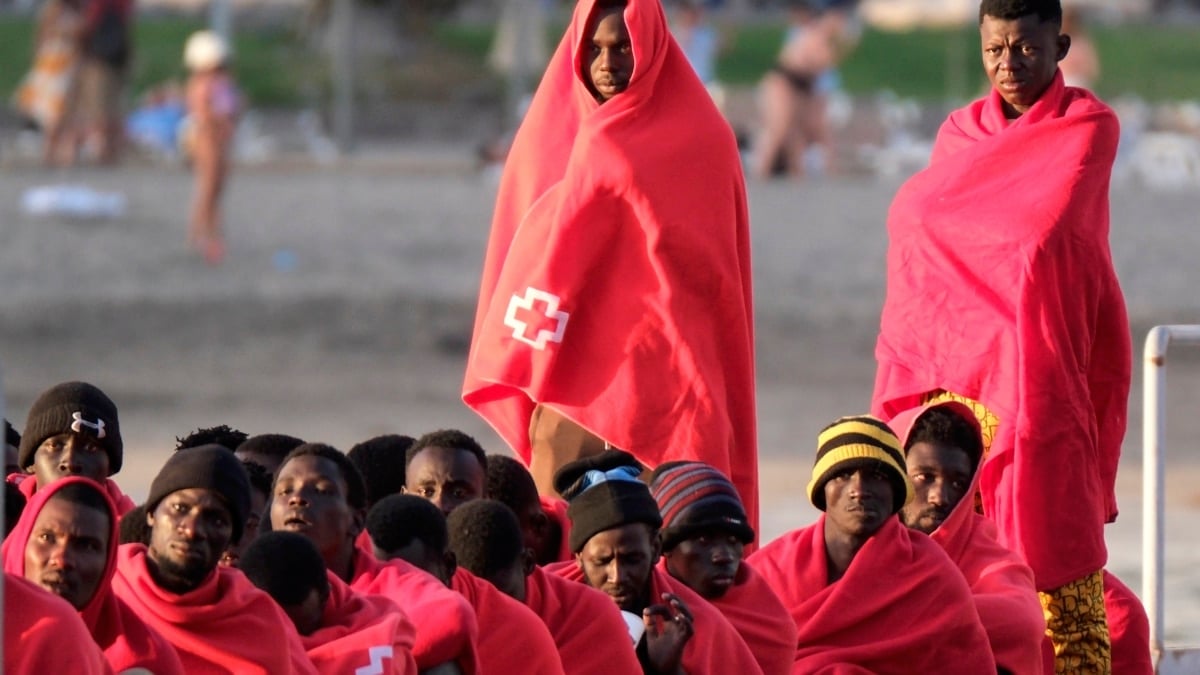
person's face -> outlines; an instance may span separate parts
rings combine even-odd
[[[179,593],[196,588],[215,568],[222,554],[228,547],[232,539],[233,521],[231,512],[217,492],[206,488],[191,488],[169,493],[146,518],[151,531],[148,555],[157,568],[157,580],[169,590]]]
[[[1041,22],[1035,13],[1012,20],[985,16],[980,25],[983,64],[990,82],[1004,100],[1006,116],[1014,118],[1026,112],[1042,95],[1053,81],[1059,63],[1066,55],[1070,45],[1070,38],[1060,34],[1057,26],[1052,22]]]
[[[658,544],[649,526],[638,522],[598,533],[592,537],[574,558],[589,585],[608,594],[621,610],[640,614],[645,605],[645,598],[651,573],[659,555]]]
[[[328,458],[313,455],[304,455],[292,459],[282,466],[275,481],[271,510],[271,530],[296,532],[310,538],[328,564],[333,563],[346,548],[351,546],[361,527],[361,521],[354,509],[347,502],[347,488],[338,465]]]
[[[423,449],[413,458],[406,471],[405,493],[415,495],[431,501],[447,516],[460,504],[483,497],[485,476],[483,469],[475,455],[467,450],[431,446]]]
[[[36,519],[25,549],[25,578],[67,601],[77,610],[81,610],[90,602],[103,578],[107,562],[111,525],[108,514],[102,511],[74,503],[65,499],[54,497],[45,504]]]
[[[10,444],[5,444],[5,476],[17,473],[22,473],[18,460],[19,456],[19,448]]]
[[[724,596],[734,583],[744,551],[744,545],[738,537],[718,529],[710,529],[678,543],[674,549],[663,554],[669,573],[707,599],[716,599]]]
[[[103,447],[95,437],[87,434],[71,432],[48,437],[34,452],[34,473],[38,488],[40,489],[62,478],[72,476],[83,476],[102,483],[109,476],[109,457]]]
[[[629,35],[621,8],[612,8],[597,15],[591,40],[585,44],[586,51],[584,61],[588,69],[587,73],[593,94],[601,104],[627,89],[634,69],[634,57]]]
[[[261,522],[267,502],[267,495],[260,492],[256,489],[252,489],[250,502],[251,508],[243,528],[242,537],[238,543],[230,546],[223,554],[220,563],[225,566],[237,567],[241,554],[258,536]]]
[[[901,510],[902,521],[909,527],[930,535],[942,524],[965,495],[971,483],[972,474],[970,461],[966,452],[956,447],[940,443],[922,442],[913,443],[907,453],[907,470],[914,487],[914,499]]]
[[[300,635],[306,636],[310,635],[320,628],[327,597],[322,595],[317,589],[311,589],[308,595],[298,604],[280,606],[292,621]]]
[[[893,513],[893,488],[883,467],[875,465],[848,469],[836,475],[827,482],[824,488],[826,500],[826,522],[842,534],[855,537],[868,537],[874,534]]]

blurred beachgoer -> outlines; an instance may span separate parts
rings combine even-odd
[[[1101,66],[1099,56],[1090,32],[1085,25],[1080,10],[1071,6],[1064,6],[1062,33],[1071,38],[1070,48],[1065,58],[1059,63],[1066,85],[1088,89],[1092,89],[1095,83],[1100,78]]]
[[[223,39],[209,31],[201,31],[192,35],[186,43],[184,61],[191,73],[187,84],[190,148],[195,178],[194,196],[188,231],[188,243],[204,256],[209,264],[219,264],[225,257],[225,242],[220,211],[220,201],[230,167],[229,157],[233,137],[241,108],[240,94],[228,69],[229,50]]]
[[[705,0],[679,0],[679,6],[671,26],[672,33],[682,49],[686,58],[710,94],[719,109],[723,109],[725,96],[724,89],[717,80],[717,61],[723,46],[723,37],[709,18],[705,5]]]
[[[1001,543],[1018,553],[1033,570],[1056,654],[1056,672],[1110,672],[1110,637],[1105,614],[1103,571],[1107,558],[1103,526],[1116,518],[1115,480],[1125,427],[1133,357],[1128,319],[1109,244],[1109,188],[1119,134],[1117,115],[1088,91],[1066,86],[1057,64],[1067,55],[1072,40],[1061,32],[1062,10],[1058,0],[983,0],[980,8],[981,58],[993,91],[951,115],[938,132],[929,167],[902,186],[890,207],[887,291],[875,353],[878,363],[872,409],[885,418],[936,399],[966,402],[980,419],[985,449],[979,480],[983,514],[997,523]]]
[[[84,27],[84,0],[49,0],[42,9],[38,20],[32,67],[19,86],[14,97],[16,107],[26,117],[36,123],[43,135],[43,161],[49,165],[70,165],[75,159],[75,139],[71,126],[78,98],[78,74],[81,61],[81,43]]]
[[[88,0],[81,42],[82,48],[82,61],[79,74],[79,102],[76,121],[83,150],[100,162],[106,164],[115,161],[123,138],[122,98],[132,52],[133,0]]]

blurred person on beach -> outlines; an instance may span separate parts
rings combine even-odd
[[[752,523],[759,515],[748,206],[735,136],[670,32],[659,0],[580,0],[518,132],[501,179],[480,287],[474,330],[463,386],[463,400],[489,422],[530,469],[542,495],[555,496],[553,475],[563,464],[618,446],[650,466],[676,459],[702,459],[727,473],[738,488]]]
[[[82,60],[79,73],[78,129],[80,145],[87,155],[95,158],[100,164],[110,164],[116,160],[124,137],[124,125],[122,100],[132,55],[133,0],[88,0],[82,37]]]
[[[220,202],[230,169],[230,154],[242,103],[236,84],[228,69],[229,49],[221,37],[210,31],[200,31],[190,36],[185,47],[184,60],[190,72],[186,87],[188,118],[187,145],[190,151],[195,179],[193,201],[188,228],[188,244],[198,251],[209,264],[216,265],[224,260],[225,244],[220,207]]]
[[[724,89],[717,79],[717,64],[718,58],[724,47],[724,38],[709,16],[706,6],[707,0],[678,0],[671,28],[672,34],[682,49],[688,61],[712,97],[719,110],[724,108],[725,93]]]
[[[945,552],[925,535],[911,531],[896,516],[913,498],[913,487],[907,476],[901,444],[888,426],[874,417],[862,415],[839,418],[819,433],[815,461],[807,491],[811,503],[823,513],[814,524],[782,535],[752,554],[746,562],[759,573],[789,611],[799,631],[794,651],[794,673],[839,672],[903,675],[926,672],[995,675],[997,670],[987,635],[972,602],[968,584]]]
[[[1062,33],[1071,37],[1070,49],[1059,65],[1066,85],[1081,88],[1092,89],[1101,75],[1101,65],[1098,51],[1090,32],[1086,26],[1080,9],[1074,5],[1064,4]]]
[[[1058,64],[1068,54],[1072,39],[1061,31],[1062,11],[1059,0],[983,0],[979,16],[982,62],[993,89],[988,95],[952,113],[939,131],[928,168],[909,179],[898,191],[888,215],[889,242],[887,288],[875,353],[878,364],[872,410],[885,419],[925,403],[955,399],[968,405],[980,420],[985,445],[978,479],[983,514],[997,524],[1000,542],[1020,555],[1032,569],[1055,652],[1055,672],[1110,672],[1110,637],[1105,614],[1103,571],[1107,558],[1103,527],[1117,518],[1115,479],[1126,423],[1133,354],[1128,319],[1109,244],[1109,187],[1120,128],[1114,112],[1087,90],[1066,86]]]
[[[1043,672],[1046,623],[1037,594],[1032,570],[1012,551],[1000,544],[995,524],[974,510],[982,448],[982,433],[973,411],[961,403],[950,401],[931,404],[900,413],[890,422],[903,444],[908,475],[914,487],[914,499],[901,510],[900,517],[908,527],[926,534],[943,548],[967,580],[976,609],[987,633],[998,668],[1003,672],[1034,675]]]
[[[29,72],[21,82],[14,96],[15,107],[24,117],[36,124],[43,137],[43,162],[49,166],[68,166],[76,160],[76,137],[74,125],[79,105],[79,72],[83,57],[82,53],[86,6],[85,0],[48,0],[39,13],[34,41],[33,63]]]

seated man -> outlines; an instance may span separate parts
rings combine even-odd
[[[114,591],[136,614],[174,646],[187,673],[251,672],[310,675],[316,672],[288,618],[269,596],[253,586],[240,571],[218,565],[222,552],[240,538],[250,500],[248,480],[239,460],[226,448],[211,444],[172,454],[152,483],[146,503],[150,545],[126,544],[119,549]]]
[[[619,610],[603,592],[547,572],[534,565],[525,578],[525,603],[548,627],[558,649],[565,670],[573,675],[637,672],[640,668]],[[488,455],[488,476],[487,491],[490,497],[505,504],[517,514],[527,550],[534,551],[562,535],[562,530],[552,526],[542,508],[543,500],[529,471],[518,461],[507,455]],[[557,544],[548,546],[546,550],[559,551]],[[547,536],[547,527],[556,532],[556,536]],[[561,546],[566,549],[566,538]]]
[[[422,435],[406,451],[406,461],[404,493],[418,496],[433,502],[447,516],[460,504],[470,500],[484,497],[487,461],[485,452],[476,440],[463,432],[455,430],[441,430]]]
[[[973,605],[968,586],[943,550],[923,535],[912,533],[895,516],[912,497],[912,488],[903,469],[904,459],[899,442],[887,425],[869,416],[839,418],[819,434],[816,461],[807,490],[812,504],[824,512],[814,524],[781,536],[750,556],[747,560],[762,576],[790,612],[799,630],[793,673],[816,673],[823,669],[854,668],[881,675],[926,672],[995,675],[996,667],[987,638]]]
[[[534,553],[536,564],[545,565],[571,559],[567,544],[567,533],[570,524],[566,517],[566,503],[558,497],[539,496],[529,470],[515,458],[506,455],[488,454],[485,491],[488,497],[506,504],[517,514],[525,535],[525,545]]]
[[[636,651],[644,673],[673,673],[681,670],[692,675],[711,673],[762,673],[749,648],[723,615],[683,584],[655,567],[660,553],[658,530],[662,522],[657,506],[646,485],[637,479],[644,469],[631,454],[621,451],[612,450],[564,465],[555,476],[555,484],[568,503],[571,522],[570,545],[576,560],[551,566],[548,571],[604,591],[626,615],[627,622],[642,619]]]
[[[563,674],[564,670],[557,648],[546,625],[523,603],[526,596],[525,572],[532,567],[532,558],[525,550],[519,524],[510,509],[499,502],[477,499],[457,507],[447,520],[450,546],[459,565],[452,579],[452,587],[468,598],[477,613],[480,629],[480,665],[484,673],[509,671],[514,663],[521,663],[521,673]]]
[[[31,406],[19,447],[18,464],[22,473],[8,475],[7,481],[17,483],[28,500],[36,491],[61,478],[76,475],[86,477],[103,485],[122,515],[136,506],[109,477],[121,471],[123,455],[123,446],[115,404],[105,393],[91,384],[73,381],[61,383],[43,392]]]
[[[464,599],[428,575],[400,561],[384,565],[356,547],[355,542],[363,526],[366,499],[363,481],[354,464],[339,451],[328,445],[309,443],[297,447],[280,464],[275,480],[270,515],[272,530],[299,533],[310,539],[317,548],[329,571],[359,593],[381,595],[399,606],[418,630],[412,653],[421,671],[454,663],[461,673],[474,673],[478,630],[472,610]]]
[[[979,424],[971,409],[956,401],[924,406],[900,413],[890,423],[904,443],[908,475],[913,483],[915,498],[902,509],[901,518],[908,527],[925,533],[940,545],[962,572],[971,590],[975,605],[988,636],[998,668],[1005,673],[1041,673],[1046,626],[1034,584],[1033,573],[1016,554],[998,543],[995,525],[974,510],[974,496],[978,482],[978,467],[983,446]]]
[[[651,491],[657,502],[663,518],[663,526],[659,533],[663,554],[659,567],[703,597],[719,610],[738,631],[755,656],[765,675],[791,673],[797,641],[797,630],[794,621],[773,591],[750,565],[742,564],[744,546],[753,542],[755,536],[734,486],[715,468],[700,462],[669,462],[656,468],[649,480]]]
[[[158,675],[183,674],[183,667],[175,650],[158,632],[148,627],[128,605],[114,595],[111,582],[115,574],[118,546],[116,509],[102,487],[85,477],[67,477],[50,484],[34,495],[12,535],[4,540],[3,547],[4,572],[22,577],[65,600],[75,608],[114,672],[120,673],[129,669],[144,668]]]
[[[5,572],[3,583],[3,672],[12,674],[57,673],[69,673],[80,675],[108,675],[113,672],[76,611],[65,601],[18,576]]]
[[[287,532],[271,532],[260,537],[243,552],[241,569],[250,581],[270,595],[293,621],[310,659],[320,674],[329,675],[369,671],[383,675],[416,675],[418,671],[412,655],[415,630],[402,611],[392,602],[380,596],[357,594],[326,569],[324,561],[313,543],[303,535]]]

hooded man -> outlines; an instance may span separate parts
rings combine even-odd
[[[3,672],[13,675],[37,675],[41,673],[71,673],[79,675],[109,675],[113,672],[97,644],[92,640],[86,627],[73,607],[65,601],[19,576],[5,572],[4,577]]]
[[[34,495],[13,532],[3,543],[2,552],[5,572],[21,577],[64,599],[75,608],[114,672],[143,667],[157,675],[182,674],[184,670],[176,651],[158,632],[148,627],[127,604],[113,594],[112,580],[117,570],[118,532],[116,508],[101,486],[86,478],[68,477],[52,483]]]
[[[994,675],[997,671],[985,631],[974,608],[966,582],[942,549],[923,535],[911,533],[895,516],[912,498],[912,487],[906,476],[901,445],[888,426],[871,416],[842,417],[821,431],[808,492],[812,504],[823,512],[814,524],[781,536],[750,556],[747,562],[760,573],[793,617],[799,631],[792,672],[798,674],[825,672],[870,672],[879,675],[937,672],[952,675]]]

